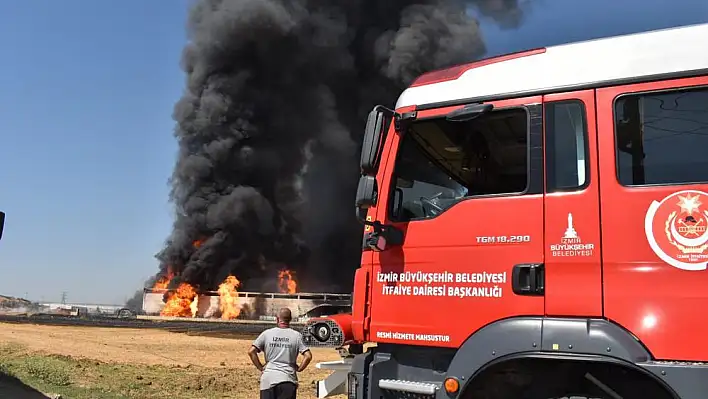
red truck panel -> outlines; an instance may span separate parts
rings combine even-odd
[[[705,270],[689,271],[668,263],[660,258],[661,251],[655,252],[650,245],[645,227],[645,219],[650,233],[659,243],[660,247],[674,263],[683,256],[682,252],[668,242],[665,229],[671,211],[680,211],[678,197],[672,197],[659,206],[654,215],[651,205],[684,190],[697,190],[703,193],[708,192],[708,185],[648,185],[637,187],[624,187],[617,180],[614,128],[614,101],[620,94],[708,84],[708,78],[702,77],[598,89],[597,94],[602,207],[602,247],[604,266],[604,307],[606,316],[629,330],[640,339],[658,359],[703,360],[708,359],[708,341],[703,338],[701,332],[708,330],[708,322],[704,311],[708,303],[708,274]],[[694,254],[703,257],[692,263],[701,263],[705,266],[708,250],[704,249]],[[702,204],[701,211],[708,210],[708,194],[700,194]],[[708,148],[685,148],[686,151],[706,151]],[[665,104],[670,109],[674,104]]]

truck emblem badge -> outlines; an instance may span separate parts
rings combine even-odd
[[[572,213],[568,213],[567,218],[567,225],[561,238],[560,243],[550,245],[551,256],[558,257],[586,257],[593,256],[594,248],[594,244],[590,243],[584,243],[573,225],[573,217]]]
[[[666,263],[679,269],[690,271],[706,270],[708,262],[708,211],[701,207],[708,204],[708,196],[705,192],[693,190],[686,190],[668,195],[660,201],[653,201],[647,211],[644,225],[646,237],[651,248],[656,255]]]
[[[568,225],[566,230],[562,239],[565,240],[573,240],[577,239],[578,240],[580,239],[578,235],[573,226],[573,220],[572,213],[568,213]]]

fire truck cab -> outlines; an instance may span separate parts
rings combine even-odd
[[[708,397],[708,321],[704,311],[708,305],[708,127],[708,23],[548,47],[493,58],[423,74],[401,94],[393,110],[379,105],[369,114],[361,157],[362,174],[356,198],[357,215],[365,226],[361,265],[354,278],[352,313],[311,320],[304,331],[311,346],[349,346],[351,352],[340,362],[318,364],[320,368],[341,369],[318,385],[318,398],[341,392],[353,399],[401,397],[446,398],[663,398],[704,399]]]

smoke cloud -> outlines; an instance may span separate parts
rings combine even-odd
[[[192,5],[187,26],[189,40],[183,52],[182,67],[186,74],[186,89],[173,110],[179,151],[171,181],[170,199],[176,208],[173,230],[158,258],[161,265],[158,276],[173,272],[179,275],[170,286],[186,281],[202,289],[213,289],[231,273],[241,280],[247,290],[273,290],[277,271],[285,267],[295,271],[302,291],[350,292],[354,271],[359,264],[362,228],[354,218],[353,204],[358,176],[359,147],[368,111],[377,103],[393,106],[400,91],[420,74],[430,70],[480,58],[486,51],[478,23],[468,11],[473,8],[505,25],[519,24],[521,12],[516,1],[496,0],[461,1],[357,0],[335,3],[330,0],[201,0]]]

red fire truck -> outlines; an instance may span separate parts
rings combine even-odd
[[[661,398],[708,399],[708,322],[708,209],[708,23],[567,44],[506,55],[423,74],[401,94],[393,110],[379,105],[369,114],[361,156],[362,173],[356,199],[357,215],[365,226],[361,264],[355,275],[351,313],[310,320],[304,331],[311,346],[347,347],[343,361],[320,363],[317,367],[338,370],[318,384],[318,398],[345,392],[350,399],[411,398],[584,398],[641,399]]]

